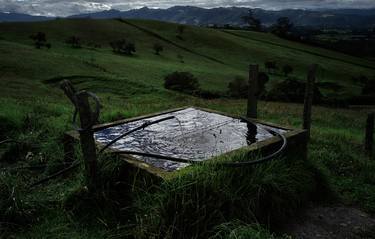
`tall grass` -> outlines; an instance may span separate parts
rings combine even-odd
[[[139,210],[138,218],[140,238],[206,238],[211,235],[215,226],[233,220],[240,220],[246,223],[261,223],[267,226],[276,226],[310,200],[311,195],[325,189],[327,185],[319,185],[326,182],[323,176],[316,172],[309,162],[297,161],[284,161],[280,159],[269,163],[253,167],[229,168],[210,163],[200,166],[193,167],[180,173],[175,177],[162,183],[157,191],[153,194],[147,193],[140,194],[136,202]],[[240,154],[223,160],[246,160],[246,154]]]

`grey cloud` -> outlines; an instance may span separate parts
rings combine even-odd
[[[127,1],[121,0],[0,0],[0,11],[5,12],[14,12],[25,13],[37,15],[64,16],[87,12],[92,12],[113,9],[125,10],[147,6],[153,8],[166,8],[177,5],[186,5],[203,7],[208,8],[224,6],[253,7],[268,9],[299,8],[375,8],[375,0],[131,0]]]

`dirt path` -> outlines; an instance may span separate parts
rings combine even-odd
[[[288,225],[285,231],[294,238],[299,239],[370,239],[375,238],[375,218],[373,218],[359,209],[342,206],[331,206],[329,207],[320,206],[316,207],[311,207],[298,217],[292,220]]]

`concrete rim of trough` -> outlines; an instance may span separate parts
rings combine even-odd
[[[100,124],[93,126],[94,133],[95,132],[111,127],[140,120],[158,116],[169,113],[171,113],[191,108],[230,117],[237,119],[242,119],[237,115],[200,107],[190,106],[186,106],[158,112],[116,121],[108,123]],[[175,174],[179,171],[166,171],[146,163],[130,155],[120,155],[119,157],[131,165],[146,171],[151,174],[164,179],[168,178]],[[302,129],[297,129],[289,127],[286,127],[256,119],[245,117],[248,119],[256,123],[285,130],[287,131],[283,135],[289,140],[294,138],[305,147],[307,147],[307,131]],[[245,146],[235,150],[210,158],[209,160],[214,160],[220,157],[233,155],[241,151],[249,152],[261,149],[276,144],[282,140],[277,136],[272,137],[262,141],[256,142],[248,146]],[[65,133],[65,135],[75,141],[79,140],[79,135],[77,131],[69,131]],[[107,148],[108,152],[117,152],[121,151],[111,148]],[[99,149],[105,146],[105,145],[95,141]],[[305,154],[302,158],[306,158]]]

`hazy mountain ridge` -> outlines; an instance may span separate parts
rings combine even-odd
[[[16,13],[6,13],[0,12],[0,22],[27,22],[40,21],[44,21],[54,19],[49,17],[43,16],[35,16],[26,14]]]
[[[208,25],[213,24],[222,25],[226,24],[235,25],[244,25],[240,17],[246,14],[249,8],[232,7],[224,8],[214,8],[210,9],[188,6],[177,6],[166,9],[153,9],[145,7],[140,9],[135,9],[127,11],[110,10],[106,11],[91,13],[74,15],[67,18],[91,18],[95,19],[122,18],[148,19],[195,25]],[[313,10],[289,9],[277,11],[273,11],[260,9],[253,9],[254,15],[260,19],[264,25],[272,25],[279,17],[288,16],[294,24],[300,26],[314,26],[337,27],[375,27],[375,9],[341,9],[329,10],[327,9]],[[37,21],[48,20],[52,18],[37,16],[31,16],[24,14],[10,13],[12,14],[0,13],[0,21]]]

